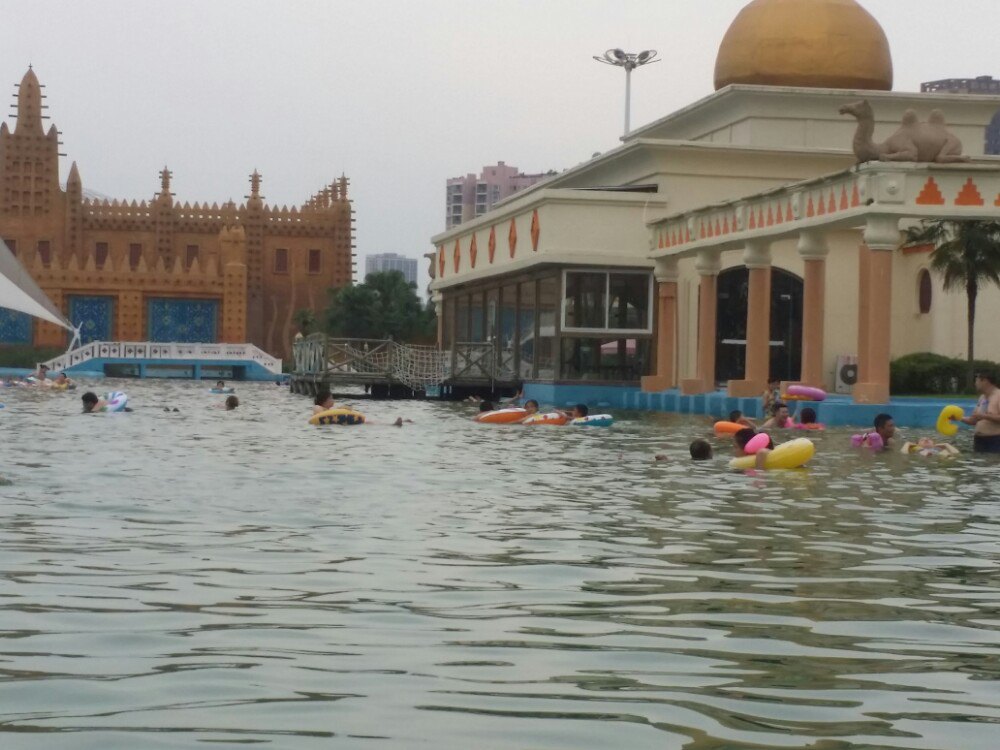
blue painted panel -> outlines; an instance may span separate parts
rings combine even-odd
[[[81,337],[83,345],[92,341],[113,341],[114,298],[107,296],[69,296],[69,317],[72,324],[81,326]]]
[[[0,343],[13,344],[31,344],[33,320],[29,315],[4,308],[0,308]]]
[[[204,343],[212,343],[217,341],[218,300],[198,300],[155,298],[149,300],[147,306],[148,336],[151,342]]]

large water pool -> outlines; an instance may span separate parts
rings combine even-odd
[[[310,402],[271,384],[239,385],[242,408],[232,413],[206,408],[222,401],[199,382],[104,382],[100,388],[128,390],[134,414],[81,416],[78,395],[3,390],[0,505],[0,749],[188,748],[230,743],[280,748],[468,748],[719,750],[747,748],[996,750],[1000,743],[1000,463],[968,454],[950,462],[852,452],[844,430],[818,435],[819,451],[810,470],[750,476],[728,472],[722,455],[712,465],[693,465],[685,456],[691,437],[709,434],[703,419],[622,413],[613,429],[489,427],[471,424],[472,407],[421,402],[358,402],[375,420],[414,419],[407,427],[312,428],[306,424]],[[654,453],[669,453],[674,460],[654,464]]]

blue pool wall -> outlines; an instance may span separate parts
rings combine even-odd
[[[592,411],[596,408],[672,413],[707,416],[716,419],[726,419],[732,410],[741,410],[748,418],[761,418],[761,398],[731,398],[725,391],[689,396],[674,390],[646,394],[636,387],[582,384],[525,383],[524,398],[536,399],[542,406],[550,405],[562,408],[578,403],[586,403]],[[848,395],[831,395],[825,402],[796,402],[789,405],[796,412],[807,406],[816,409],[818,421],[832,427],[843,426],[871,427],[877,413],[890,413],[899,426],[914,428],[933,428],[943,407],[954,403],[969,412],[975,407],[975,400],[968,398],[921,398],[893,397],[889,404],[873,405],[854,404]]]

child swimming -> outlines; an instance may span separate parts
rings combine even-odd
[[[729,415],[728,421],[732,423],[739,424],[748,428],[756,428],[756,423],[752,420],[749,419],[744,416],[742,411],[738,410],[732,410]]]
[[[936,443],[934,439],[929,437],[922,437],[915,443],[911,442],[907,442],[902,446],[901,453],[908,455],[912,454],[927,457],[940,455],[943,456],[952,456],[959,455],[960,451],[952,445],[947,443]]]
[[[589,415],[589,407],[585,404],[580,403],[573,406],[570,411],[554,410],[568,419],[576,419],[585,417]]]
[[[95,413],[107,408],[107,402],[99,398],[94,392],[88,392],[83,394],[81,398],[83,405],[83,413]]]
[[[752,429],[748,428],[735,433],[733,437],[734,441],[736,457],[744,457],[748,455],[745,450],[748,443],[760,433]],[[754,455],[755,461],[755,468],[764,470],[767,456],[774,448],[773,440],[769,442],[768,447],[760,450]]]

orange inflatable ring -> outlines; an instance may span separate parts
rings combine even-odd
[[[569,418],[557,412],[549,413],[536,413],[524,419],[522,423],[526,425],[565,425],[569,422]]]
[[[719,437],[733,435],[746,428],[744,425],[737,423],[725,421],[719,421],[714,424],[714,429],[715,435]]]
[[[528,414],[526,410],[522,408],[511,407],[503,409],[480,413],[474,419],[476,422],[488,424],[509,424],[521,422]]]

